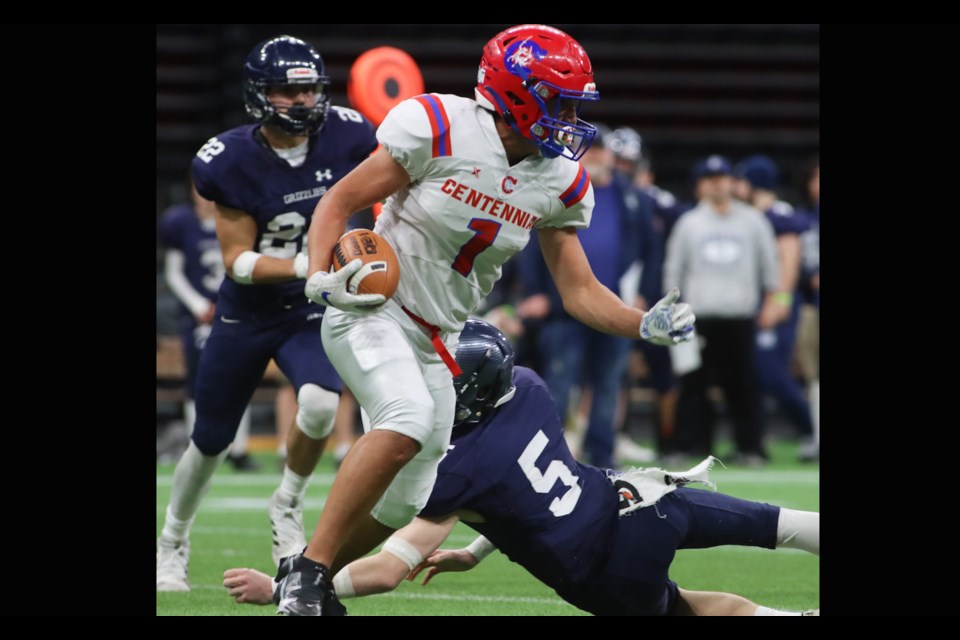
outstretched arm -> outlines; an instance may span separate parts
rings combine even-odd
[[[339,598],[370,595],[388,592],[396,588],[408,573],[420,564],[423,558],[433,553],[444,541],[458,520],[456,515],[437,518],[416,518],[407,526],[399,530],[385,542],[381,551],[377,554],[353,561],[334,576],[334,588]]]
[[[428,556],[442,544],[458,520],[457,516],[451,515],[440,518],[415,518],[410,524],[396,532],[384,545],[380,553],[354,561],[334,576],[334,587],[339,598],[370,595],[392,591],[411,570],[418,565],[423,557]],[[236,568],[225,571],[223,584],[228,590],[229,595],[239,603],[264,605],[272,603],[276,585],[270,576],[251,568]]]
[[[680,291],[671,292],[648,312],[627,305],[615,294],[596,279],[573,227],[539,229],[538,233],[545,262],[559,290],[565,310],[573,317],[598,331],[630,338],[641,337],[657,344],[672,344],[692,339],[695,318],[689,305],[684,303],[676,304]]]

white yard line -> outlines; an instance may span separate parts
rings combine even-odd
[[[459,595],[440,593],[403,593],[391,592],[378,596],[392,598],[422,600],[436,600],[460,602],[520,603],[529,604],[539,604],[565,606],[574,606],[562,600],[553,598],[527,597],[491,596]],[[226,589],[220,584],[191,584],[191,589],[208,590],[217,590],[226,593]],[[348,607],[352,599],[343,601]]]

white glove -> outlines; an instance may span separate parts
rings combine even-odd
[[[305,279],[308,271],[309,261],[308,257],[306,253],[301,252],[296,255],[293,262],[296,279]]]
[[[641,321],[640,330],[640,337],[654,344],[668,346],[688,341],[693,338],[695,317],[689,304],[685,303],[675,304],[680,295],[679,288],[674,288],[645,314]]]
[[[342,310],[358,312],[367,312],[375,310],[387,300],[382,294],[352,294],[347,291],[346,286],[350,278],[362,267],[361,259],[354,259],[339,270],[333,273],[319,271],[309,278],[305,286],[305,295],[311,300],[322,305],[335,307]]]

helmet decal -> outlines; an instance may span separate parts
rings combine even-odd
[[[542,60],[548,53],[536,43],[532,41],[529,38],[512,43],[507,49],[504,56],[507,70],[511,73],[519,76],[525,80],[530,76],[530,64],[535,60]]]

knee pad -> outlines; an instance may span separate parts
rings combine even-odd
[[[308,383],[301,386],[297,396],[298,408],[296,419],[296,424],[304,434],[315,440],[319,440],[329,435],[333,428],[334,420],[339,402],[339,394],[322,388],[315,384]]]

